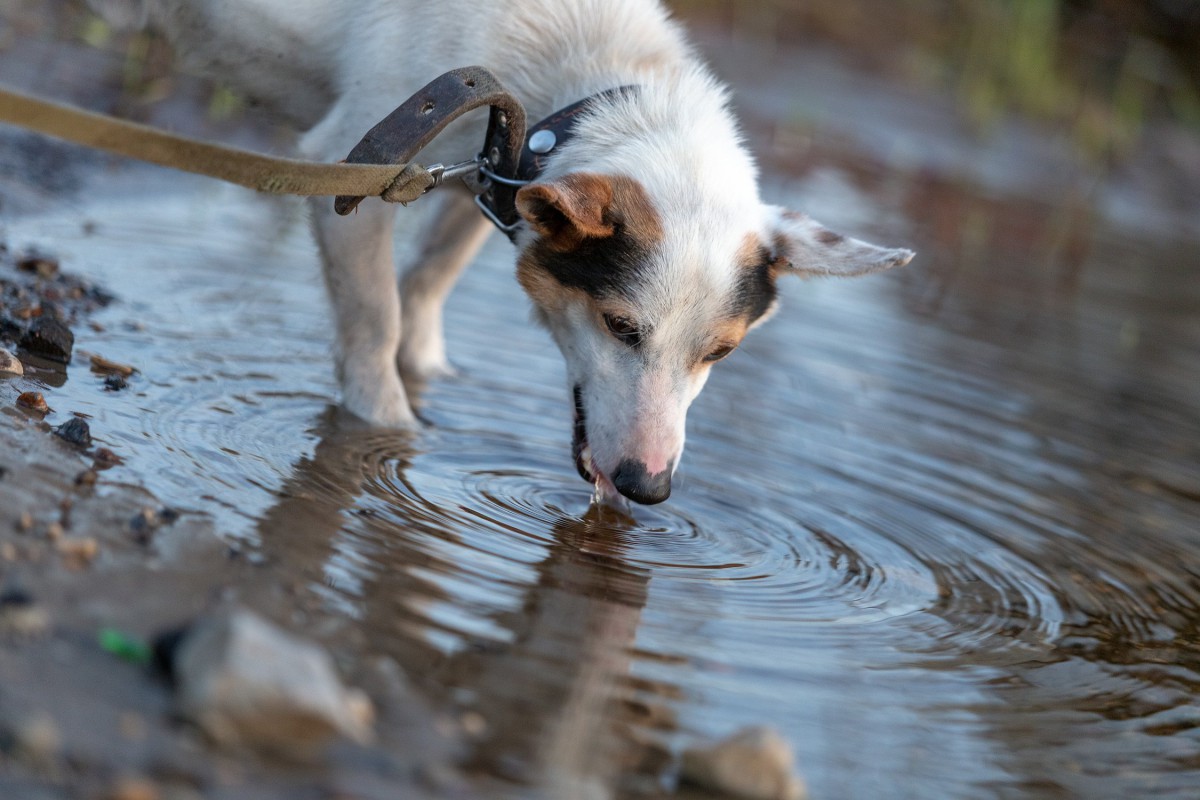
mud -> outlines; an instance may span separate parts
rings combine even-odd
[[[1200,783],[1200,392],[1200,310],[1197,142],[1167,120],[1147,125],[1147,152],[1118,167],[1092,164],[1042,129],[1017,121],[982,142],[955,121],[952,99],[881,81],[820,47],[772,52],[712,33],[703,42],[736,89],[772,200],[807,210],[837,230],[918,250],[911,268],[862,281],[785,284],[782,311],[718,368],[690,416],[689,446],[671,502],[621,517],[587,508],[590,493],[570,465],[570,404],[554,345],[528,321],[505,241],[491,241],[447,308],[450,355],[461,374],[430,385],[420,398],[429,430],[412,436],[366,429],[338,412],[316,256],[299,205],[146,168],[67,158],[72,180],[45,187],[16,170],[0,177],[3,235],[14,253],[38,250],[116,299],[74,320],[75,354],[66,367],[30,362],[23,377],[0,377],[0,591],[20,592],[45,614],[44,631],[0,644],[0,796],[57,798],[98,794],[133,776],[180,797],[657,796],[674,790],[684,750],[752,725],[779,729],[812,797],[1191,797]],[[336,745],[321,764],[298,768],[215,747],[173,716],[170,689],[148,669],[103,649],[99,631],[114,629],[139,642],[227,604],[246,606],[330,649],[347,684],[364,688],[380,713],[375,743]],[[79,415],[96,442],[84,453],[49,432]],[[91,356],[130,368],[127,388],[112,392]],[[16,407],[21,392],[42,392],[51,409],[43,418]],[[257,119],[213,135],[271,140]],[[404,211],[431,214],[434,198]]]

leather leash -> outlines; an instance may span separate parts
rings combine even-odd
[[[312,196],[347,194],[382,195],[392,188],[400,201],[418,198],[435,180],[417,164],[411,169],[384,164],[366,165],[330,164],[267,156],[236,148],[200,141],[124,120],[29,96],[0,86],[0,121],[75,143],[159,165],[216,178],[263,192]]]
[[[485,105],[491,108],[483,153],[493,171],[503,179],[515,176],[525,138],[525,109],[486,68],[475,66],[454,69],[433,80],[372,128],[345,158],[348,164],[406,163],[453,121],[468,112]],[[515,224],[515,187],[493,180],[486,186],[480,187],[485,195],[490,194],[498,206],[512,206],[512,218],[504,220],[506,224]],[[334,207],[338,214],[349,214],[365,197],[346,194],[336,198]],[[478,160],[458,164],[449,169],[478,170]],[[447,168],[437,164],[440,169],[437,179],[440,184]]]
[[[454,69],[434,79],[376,125],[357,144],[343,163],[332,164],[267,156],[242,149],[200,141],[125,120],[26,95],[0,86],[0,121],[115,154],[218,179],[263,192],[309,196],[336,196],[334,207],[338,214],[350,214],[366,196],[379,196],[388,202],[411,202],[451,177],[460,177],[474,193],[481,212],[512,239],[520,220],[514,200],[518,189],[536,179],[550,153],[569,138],[579,116],[595,99],[632,90],[629,86],[610,89],[559,110],[534,126],[527,141],[524,106],[486,68],[474,66]],[[436,164],[425,167],[410,160],[459,116],[486,105],[491,109],[482,151],[474,158],[449,166]]]

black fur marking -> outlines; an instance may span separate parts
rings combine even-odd
[[[581,385],[575,385],[573,389],[574,417],[572,447],[572,456],[580,476],[587,482],[595,482],[595,477],[590,472],[590,467],[583,462],[582,453],[587,442],[586,429],[586,411],[582,397]]]
[[[744,316],[748,323],[753,323],[770,310],[777,297],[777,290],[772,270],[775,259],[765,247],[760,249],[759,257],[752,267],[744,268],[736,286],[733,304],[733,312],[735,316]]]
[[[614,297],[633,299],[636,291],[637,277],[649,257],[649,248],[629,235],[619,223],[611,236],[586,238],[575,248],[566,252],[556,251],[545,243],[535,244],[534,259],[564,287],[579,289],[598,299]]]

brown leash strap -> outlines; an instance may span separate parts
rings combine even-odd
[[[263,192],[309,196],[378,196],[387,193],[389,200],[407,202],[421,196],[435,181],[428,171],[416,164],[399,167],[394,163],[330,164],[266,156],[245,150],[194,140],[135,123],[28,96],[0,86],[0,121],[72,142],[160,165],[220,179]]]
[[[407,100],[371,129],[353,149],[345,161],[349,164],[407,163],[448,125],[466,113],[485,105],[492,108],[483,154],[494,171],[506,177],[515,176],[524,140],[526,121],[524,107],[486,68],[476,66],[453,69],[436,78]],[[338,214],[348,214],[363,198],[362,193],[343,193],[334,202]],[[485,192],[503,193],[498,202],[516,209],[511,197],[517,189],[500,184],[486,187]]]

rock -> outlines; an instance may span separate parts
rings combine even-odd
[[[32,391],[23,393],[17,397],[17,405],[44,415],[51,411],[41,393]]]
[[[18,589],[9,589],[0,594],[0,634],[11,635],[19,637],[34,637],[42,635],[49,629],[50,621],[48,612],[33,599],[28,593]]]
[[[74,342],[74,336],[67,326],[55,317],[44,315],[36,318],[27,332],[21,337],[20,346],[29,352],[49,360],[65,364],[70,361]]]
[[[40,767],[46,767],[52,764],[61,752],[62,736],[56,723],[48,714],[38,713],[27,718],[18,720],[8,724],[8,747],[19,757]]]
[[[803,800],[807,795],[804,785],[794,772],[794,759],[789,745],[778,732],[771,728],[756,726],[741,729],[728,738],[702,747],[690,748],[683,753],[681,779],[696,786],[747,800]]]
[[[120,375],[114,374],[110,374],[105,377],[104,384],[105,391],[119,391],[128,387],[128,382],[126,378]]]
[[[94,469],[106,469],[123,463],[123,459],[108,448],[99,448],[93,453],[94,465]]]
[[[110,360],[98,355],[90,355],[90,361],[91,369],[95,372],[102,374],[116,375],[123,377],[130,377],[136,370],[131,366]]]
[[[54,434],[69,442],[83,447],[87,447],[91,445],[91,441],[90,430],[87,422],[80,418],[75,417],[54,429]]]
[[[10,375],[21,376],[25,373],[22,363],[11,353],[5,349],[0,348],[0,375]]]
[[[19,259],[16,263],[16,267],[20,270],[35,274],[40,278],[47,279],[55,277],[59,270],[59,264],[57,260],[50,257],[34,254]]]
[[[0,339],[8,339],[14,341],[18,341],[23,333],[24,327],[13,318],[0,314]]]
[[[334,735],[339,733],[361,743],[370,740],[373,709],[365,694],[342,686],[329,654],[314,643],[295,637],[247,610],[234,610],[199,622],[183,635],[170,659],[180,711],[218,743],[227,746],[249,745],[300,756],[309,755]]]
[[[99,545],[94,537],[71,537],[61,539],[55,543],[55,548],[62,558],[64,565],[73,570],[80,570],[85,568],[93,562],[99,551]]]

